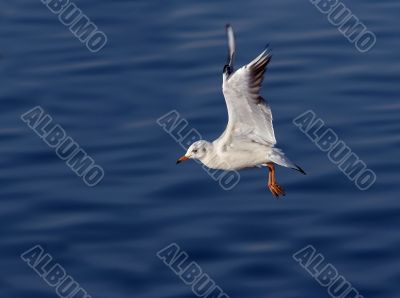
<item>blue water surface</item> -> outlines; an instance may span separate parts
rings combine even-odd
[[[399,97],[400,67],[400,2],[393,0],[345,1],[346,6],[377,36],[376,47],[362,54],[308,0],[186,1],[103,0],[73,1],[108,37],[108,44],[98,53],[91,53],[40,0],[3,0],[0,5],[0,101],[0,179],[1,183],[0,224],[0,297],[58,297],[54,289],[20,258],[21,253],[39,244],[94,298],[188,298],[197,296],[155,254],[174,241],[232,298],[267,298],[330,297],[326,289],[318,284],[291,256],[306,245],[313,245],[364,297],[396,298],[400,291],[399,185],[400,107]],[[227,113],[221,90],[222,70],[226,57],[225,25],[228,21],[235,27],[237,41],[237,65],[243,65],[251,60],[270,42],[274,55],[264,83],[263,93],[272,106],[276,136],[280,147],[307,172],[306,176],[285,168],[277,168],[278,182],[285,187],[287,197],[276,201],[266,187],[266,169],[254,169],[241,172],[241,181],[233,190],[225,191],[197,164],[191,161],[176,167],[175,160],[185,152],[155,121],[163,115],[174,109],[208,140],[218,137],[226,125]],[[106,171],[100,185],[90,188],[20,119],[21,114],[39,105]],[[368,191],[361,191],[291,121],[310,108],[376,173],[377,181]]]

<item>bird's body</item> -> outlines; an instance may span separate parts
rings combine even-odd
[[[269,161],[268,157],[270,148],[258,143],[247,143],[246,141],[226,144],[223,139],[219,138],[213,142],[208,144],[207,153],[201,160],[203,164],[212,169],[231,170],[240,170],[246,168],[264,165]]]
[[[276,141],[272,121],[272,114],[269,104],[260,94],[261,87],[267,66],[271,59],[270,52],[266,49],[257,57],[253,61],[234,72],[233,67],[233,61],[235,53],[235,41],[232,27],[228,25],[227,30],[229,50],[227,63],[224,68],[222,88],[227,107],[229,119],[226,129],[220,137],[211,143],[203,140],[193,143],[189,148],[186,154],[177,161],[181,161],[191,158],[200,160],[203,164],[212,169],[231,170],[239,170],[245,168],[261,166],[267,166],[270,171],[268,185],[271,191],[275,196],[284,195],[283,189],[276,184],[274,164],[295,169],[305,174],[303,170],[288,159],[281,150],[275,147]]]

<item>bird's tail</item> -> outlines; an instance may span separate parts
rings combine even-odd
[[[298,171],[305,175],[306,174],[304,170],[300,167],[292,162],[289,158],[287,158],[281,149],[277,148],[272,148],[272,152],[269,157],[269,160],[281,166],[287,167]]]

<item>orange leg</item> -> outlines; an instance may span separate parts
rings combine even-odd
[[[275,167],[273,163],[268,163],[267,166],[269,170],[268,183],[268,187],[272,193],[275,197],[279,197],[281,195],[285,196],[285,192],[283,188],[277,184],[276,180],[275,171]]]

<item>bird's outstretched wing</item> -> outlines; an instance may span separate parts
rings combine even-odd
[[[261,97],[260,92],[266,68],[271,59],[270,51],[266,48],[258,57],[229,76],[224,76],[223,87],[223,91],[228,111],[229,118],[227,127],[220,140],[226,143],[232,142],[236,139],[246,140],[270,146],[276,145],[276,141],[272,123],[272,115],[270,107],[265,99]]]

